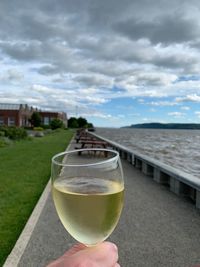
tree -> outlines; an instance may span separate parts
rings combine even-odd
[[[52,130],[59,128],[62,128],[64,125],[62,120],[56,118],[54,119],[50,122],[50,126]]]
[[[78,125],[81,129],[82,128],[86,127],[88,122],[87,121],[85,118],[80,117],[77,119]]]
[[[30,121],[32,125],[32,126],[37,127],[39,127],[41,124],[41,117],[39,113],[37,112],[33,112],[31,116]]]
[[[94,128],[93,124],[92,123],[88,123],[87,126],[87,128]]]
[[[71,128],[78,128],[79,126],[76,118],[75,117],[71,117],[68,121],[68,127]]]
[[[93,127],[92,123],[88,123],[86,119],[82,117],[77,118],[75,117],[71,117],[68,121],[68,127],[71,128],[93,128]]]

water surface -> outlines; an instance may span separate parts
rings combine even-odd
[[[96,133],[120,144],[140,153],[151,157],[161,161],[169,165],[196,176],[200,178],[200,130],[174,130],[152,129],[135,129],[123,128],[119,129],[103,128],[97,128]]]

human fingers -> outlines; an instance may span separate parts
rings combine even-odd
[[[75,244],[74,246],[64,253],[63,257],[68,257],[73,255],[78,252],[87,248],[84,244],[80,243]]]
[[[104,242],[100,244],[93,247],[88,248],[83,250],[78,253],[80,257],[89,259],[93,262],[95,262],[97,266],[112,267],[117,263],[118,259],[118,251],[117,247],[114,243],[108,242]]]
[[[47,267],[56,267],[63,266],[63,262],[68,261],[69,258],[80,251],[86,248],[87,248],[84,244],[78,243],[76,244],[63,254],[64,255],[60,257],[54,261],[50,263],[49,263]]]
[[[116,263],[114,267],[120,267],[119,263]]]

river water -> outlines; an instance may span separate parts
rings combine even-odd
[[[151,129],[138,129],[122,128],[118,129],[104,128],[96,128],[96,134],[100,135],[107,138],[144,155],[146,155],[161,161],[169,165],[186,172],[194,175],[200,178],[200,130],[173,130]]]

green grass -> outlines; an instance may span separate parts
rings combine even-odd
[[[34,207],[49,179],[50,175],[50,171],[51,159],[53,155],[64,150],[67,146],[73,134],[73,132],[69,130],[61,130],[45,136],[41,138],[35,138],[32,140],[26,140],[18,142],[6,147],[0,148],[0,267],[3,263],[13,247],[23,228]]]

